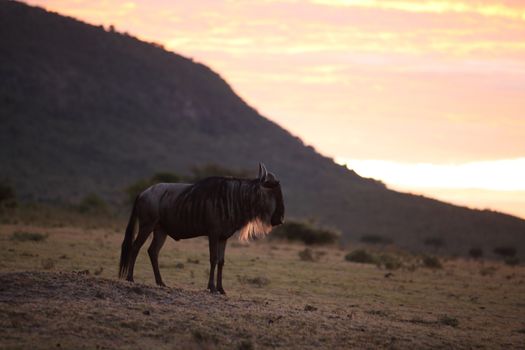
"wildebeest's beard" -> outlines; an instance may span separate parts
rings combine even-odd
[[[267,191],[258,180],[217,177],[212,177],[200,181],[189,187],[177,197],[173,201],[170,212],[166,217],[169,229],[186,236],[211,234],[210,230],[214,230],[218,234],[227,238],[239,230],[239,239],[246,240],[255,236],[264,235],[270,232],[272,228],[272,218],[282,205],[282,194],[281,198],[281,205],[275,203],[273,191]]]

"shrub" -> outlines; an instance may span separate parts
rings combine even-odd
[[[384,237],[380,235],[376,235],[370,234],[372,235],[365,235],[361,237],[360,241],[364,243],[371,244],[388,244],[392,243],[392,239],[388,238],[389,237]]]
[[[42,268],[46,270],[49,270],[54,268],[55,266],[55,262],[54,260],[49,258],[50,259],[45,259],[41,261]]]
[[[349,253],[345,256],[345,260],[347,261],[361,263],[376,264],[377,262],[377,258],[373,255],[367,251],[363,249],[358,249]]]
[[[210,163],[199,166],[194,166],[191,170],[192,176],[187,179],[192,182],[195,182],[210,176],[229,176],[241,178],[246,178],[251,176],[251,171],[244,170],[240,170],[228,168],[218,164]]]
[[[12,234],[11,239],[11,240],[18,241],[30,241],[39,242],[44,240],[47,239],[48,235],[34,232],[17,231]]]
[[[480,248],[472,248],[469,250],[469,254],[472,258],[477,259],[482,257],[483,255],[483,250]]]
[[[316,261],[317,259],[314,255],[312,250],[309,248],[307,248],[303,250],[298,252],[298,254],[301,260],[304,261]]]
[[[438,320],[441,324],[450,326],[455,328],[459,326],[459,322],[456,318],[445,315],[443,315]]]
[[[283,239],[291,241],[299,241],[311,246],[315,244],[321,245],[326,244],[332,244],[338,242],[340,238],[339,233],[331,230],[316,228],[306,223],[290,221],[274,229],[270,237],[273,239]]]
[[[6,182],[1,180],[0,185],[0,205],[10,207],[12,207],[16,205],[16,198],[14,188]]]
[[[253,277],[243,276],[237,276],[239,282],[242,284],[247,285],[245,284],[253,285],[260,288],[261,287],[268,285],[271,281],[267,278],[262,276]]]
[[[442,265],[438,258],[433,256],[424,256],[423,259],[423,266],[427,267],[428,268],[433,268],[438,269],[442,268]]]
[[[432,246],[437,248],[445,245],[445,243],[443,239],[439,237],[429,237],[424,240],[424,244],[428,246]]]
[[[390,270],[396,270],[402,267],[402,263],[400,259],[393,255],[389,254],[381,254],[377,259],[378,266],[382,266],[387,269]]]
[[[515,266],[519,264],[520,262],[520,260],[516,257],[508,257],[504,259],[505,264],[506,264],[510,266]]]
[[[514,257],[516,254],[516,249],[512,247],[504,246],[500,246],[502,247],[496,247],[493,251],[494,253],[503,257]]]
[[[128,202],[132,204],[135,200],[136,196],[152,185],[165,182],[168,183],[176,182],[180,182],[185,179],[176,173],[164,172],[155,173],[155,174],[149,178],[145,179],[141,179],[132,184],[125,188],[126,193],[128,198]]]
[[[78,206],[78,210],[82,213],[100,213],[108,211],[108,206],[106,202],[99,196],[97,194],[91,193],[83,198]]]

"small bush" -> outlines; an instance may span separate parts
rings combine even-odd
[[[301,260],[304,261],[310,261],[312,262],[317,260],[317,259],[314,255],[312,250],[309,248],[307,248],[303,250],[298,252],[298,254]]]
[[[386,269],[391,270],[396,270],[402,267],[402,263],[400,259],[390,254],[381,254],[377,259],[378,266],[382,266]]]
[[[159,172],[146,179],[141,179],[137,181],[125,188],[125,191],[128,198],[128,203],[132,204],[135,200],[136,196],[138,195],[151,186],[158,183],[169,183],[180,182],[184,180],[184,178],[176,173],[164,172]]]
[[[441,269],[442,267],[442,265],[438,258],[433,256],[424,256],[423,259],[423,266],[430,268]]]
[[[55,266],[55,261],[52,259],[45,259],[41,261],[42,268],[46,270],[49,270],[54,268]]]
[[[387,237],[384,237],[380,235],[376,235],[370,234],[372,235],[365,235],[361,237],[360,241],[364,243],[371,244],[391,244],[393,240]]]
[[[270,237],[273,239],[283,239],[291,241],[299,241],[309,245],[321,245],[332,244],[338,242],[340,238],[339,233],[331,230],[315,228],[311,225],[306,223],[290,221],[274,229]]]
[[[516,250],[514,247],[502,246],[500,247],[496,247],[493,251],[494,253],[503,257],[514,257],[516,254]]]
[[[213,334],[208,333],[204,330],[195,329],[191,331],[194,340],[199,343],[210,343],[217,344],[218,342],[218,338]]]
[[[106,202],[99,196],[97,194],[91,193],[83,198],[78,206],[78,210],[82,213],[103,213],[108,211],[108,206]]]
[[[508,257],[504,259],[505,264],[506,264],[510,266],[515,266],[519,264],[520,262],[520,260],[516,257]]]
[[[251,340],[242,340],[238,345],[237,350],[253,350],[254,348],[254,346]]]
[[[11,236],[11,240],[18,241],[30,241],[39,242],[44,240],[47,239],[48,235],[34,232],[16,231]]]
[[[483,257],[483,250],[480,248],[472,248],[469,250],[469,254],[472,258],[477,259]]]
[[[377,258],[373,255],[367,251],[363,249],[358,249],[349,253],[345,256],[345,260],[347,261],[361,263],[376,264],[377,262]]]
[[[445,315],[444,315],[439,318],[439,323],[453,327],[455,327],[454,328],[459,326],[459,322],[456,318]]]
[[[260,276],[256,277],[238,276],[238,281],[242,284],[248,284],[256,286],[260,288],[267,285],[271,282],[268,278]]]
[[[0,206],[11,207],[17,206],[16,205],[16,200],[15,191],[13,187],[11,185],[4,181],[0,181]]]
[[[437,248],[441,247],[445,245],[445,243],[443,239],[439,237],[429,237],[424,240],[424,244],[428,246],[432,246]]]
[[[195,182],[208,177],[215,176],[228,176],[240,178],[248,178],[252,173],[251,171],[234,169],[230,168],[218,164],[210,163],[199,166],[195,166],[191,169],[192,175],[187,180],[191,182]]]

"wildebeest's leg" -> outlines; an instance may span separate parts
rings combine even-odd
[[[163,282],[160,273],[158,265],[158,258],[159,252],[165,242],[167,236],[165,232],[161,229],[157,227],[154,231],[153,239],[148,249],[148,253],[152,264],[153,270],[155,276],[156,284],[160,286],[167,286]]]
[[[215,268],[217,264],[218,260],[218,241],[217,237],[209,236],[209,242],[210,264],[210,268],[208,288],[212,293],[216,293],[217,291],[214,281],[215,272]]]
[[[132,251],[130,259],[129,267],[128,271],[127,280],[133,282],[133,275],[134,267],[136,260],[138,254],[141,248],[153,230],[152,224],[143,225],[141,222],[139,229],[137,237],[133,243]]]
[[[218,262],[217,283],[217,290],[222,294],[226,294],[223,288],[222,283],[222,272],[225,260],[225,252],[226,244],[227,240],[225,239],[223,240],[219,240],[218,247]]]

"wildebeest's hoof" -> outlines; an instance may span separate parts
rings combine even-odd
[[[221,294],[224,295],[226,294],[225,290],[221,287],[216,290]]]
[[[214,287],[208,287],[209,290],[211,294],[217,294],[218,292],[217,288],[213,286]]]

